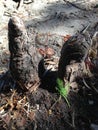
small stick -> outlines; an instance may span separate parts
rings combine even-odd
[[[23,4],[23,0],[20,0],[17,7],[17,10],[19,10],[19,9]]]
[[[71,2],[67,1],[69,0],[65,0],[63,1],[73,6],[78,9],[85,11],[87,11],[87,10],[80,7],[79,7]]]

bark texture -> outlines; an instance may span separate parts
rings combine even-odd
[[[9,67],[12,75],[14,79],[19,85],[20,86],[25,90],[30,89],[31,86],[37,81],[38,81],[38,72],[37,74],[38,68],[38,61],[39,63],[37,52],[35,47],[29,42],[27,34],[23,21],[19,18],[15,16],[14,17],[10,19],[8,26],[8,31],[9,43],[10,59],[10,65]]]
[[[80,86],[82,83],[85,84],[83,79],[87,76],[90,78],[92,76],[96,76],[98,77],[98,44],[97,40],[98,41],[98,23],[96,23],[91,25],[84,30],[77,34],[76,34],[70,38],[69,39],[63,46],[61,52],[61,56],[59,61],[58,70],[58,76],[66,85],[66,82],[69,82],[70,84],[70,88],[77,90],[78,90],[79,85],[78,83],[80,79],[84,82],[80,83]]]
[[[67,69],[66,71],[66,69],[67,65],[77,62],[81,62],[86,57],[91,44],[91,42],[89,36],[86,36],[82,34],[77,34],[79,35],[72,36],[63,46],[61,51],[61,55],[59,63],[59,67],[58,72],[59,78],[63,79],[66,74]]]

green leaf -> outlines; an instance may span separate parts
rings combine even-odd
[[[67,98],[69,90],[70,84],[69,83],[65,85],[67,86],[64,86],[64,84],[62,80],[58,78],[57,79],[57,89],[59,93],[66,101],[69,107],[70,107],[70,104]]]

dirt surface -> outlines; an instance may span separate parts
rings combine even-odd
[[[64,99],[60,97],[55,88],[56,86],[57,72],[58,64],[58,60],[60,56],[60,53],[62,46],[68,37],[69,37],[80,31],[90,24],[98,21],[98,9],[96,5],[98,4],[98,0],[89,0],[89,4],[87,0],[71,0],[67,1],[59,0],[37,0],[31,1],[25,0],[22,6],[17,10],[17,3],[11,0],[1,0],[0,5],[1,10],[0,13],[0,58],[1,62],[0,63],[0,70],[1,74],[0,79],[0,90],[4,85],[3,89],[7,88],[9,91],[9,93],[0,93],[0,129],[9,130],[17,129],[22,130],[41,130],[39,129],[46,130],[66,130],[64,129],[73,130],[97,130],[98,118],[98,108],[97,110],[98,104],[98,92],[91,87],[95,81],[96,87],[98,82],[96,77],[84,78],[89,86],[90,84],[90,89],[86,87],[86,89],[82,83],[80,78],[79,82],[80,88],[79,93],[71,92],[68,97],[71,106],[69,109],[68,105]],[[35,84],[35,89],[32,93],[25,93],[21,90],[16,91],[11,89],[19,87],[17,85],[10,74],[10,72],[4,73],[8,70],[9,66],[9,56],[10,54],[8,48],[8,22],[11,16],[16,15],[23,19],[32,45],[36,45],[39,54],[40,52],[42,56],[50,55],[46,47],[53,48],[53,54],[55,54],[53,59],[44,59],[43,58],[41,62],[45,65],[40,66],[40,70],[39,75],[41,82],[39,88],[37,88],[39,84]],[[51,72],[47,74],[45,70],[43,70],[43,66],[49,69],[47,70],[52,70],[52,75]]]
[[[97,21],[98,14],[97,13],[98,8],[93,8],[97,5],[98,1],[96,0],[92,0],[88,3],[89,2],[85,0],[81,0],[79,1],[75,0],[67,2],[62,0],[36,0],[32,1],[24,0],[24,4],[17,10],[17,3],[11,0],[1,0],[0,5],[1,10],[0,13],[0,22],[1,20],[0,27],[0,53],[1,57],[5,57],[6,52],[8,55],[8,50],[7,25],[9,20],[11,16],[17,15],[25,21],[27,27],[33,26],[32,27],[36,33],[42,33],[53,34],[57,34],[65,36],[66,34],[71,35],[75,34],[78,31],[82,29],[89,24],[93,22]],[[1,72],[2,70],[6,71],[6,66],[8,69],[8,60],[6,63],[6,58],[2,58],[5,60],[3,60],[4,62],[1,61]],[[3,51],[4,53],[1,52]]]

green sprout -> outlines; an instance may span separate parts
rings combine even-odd
[[[69,107],[70,107],[70,104],[67,98],[69,90],[70,84],[69,83],[65,85],[67,86],[64,86],[63,81],[61,79],[57,78],[57,88],[56,88],[61,96],[65,99]]]

